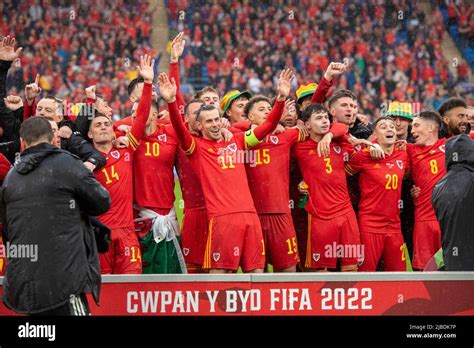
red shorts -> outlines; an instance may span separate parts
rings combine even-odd
[[[203,268],[208,269],[223,269],[236,271],[240,265],[245,272],[257,269],[263,269],[265,262],[264,240],[259,219],[257,213],[245,213],[235,213],[218,216],[210,219],[209,224],[209,232],[205,252]]]
[[[308,228],[309,228],[307,249],[305,265],[306,268],[337,268],[337,259],[341,259],[341,265],[356,265],[362,258],[362,249],[360,243],[359,230],[355,213],[353,211],[329,220],[318,219],[310,214],[308,216]]]
[[[108,252],[104,254],[100,253],[99,256],[100,258],[101,274],[142,274],[142,261],[140,247],[135,229],[132,226],[123,228],[111,229],[111,241]]]
[[[377,271],[377,267],[380,259],[383,259],[384,265],[384,271],[401,272],[406,271],[406,259],[403,236],[401,233],[380,233],[360,232],[361,242],[364,248],[364,260],[360,266],[358,271],[367,272],[373,272]]]
[[[421,221],[417,221],[415,216],[415,220],[413,236],[414,254],[413,267],[417,269],[424,269],[428,262],[441,247],[441,233],[438,221],[437,220]]]
[[[294,266],[299,262],[298,250],[295,230],[291,216],[291,214],[261,214],[259,217],[261,223],[265,246],[265,250],[267,263],[271,264],[275,270],[280,270]]]
[[[183,216],[181,238],[183,253],[186,263],[202,266],[208,233],[207,212],[205,208],[199,209],[190,209],[186,210]]]

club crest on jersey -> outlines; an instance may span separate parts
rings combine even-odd
[[[339,146],[334,146],[333,148],[336,153],[339,154],[341,153],[341,147]]]
[[[120,152],[117,150],[113,150],[115,151],[110,152],[110,154],[113,158],[118,159],[120,158]]]
[[[187,256],[188,255],[190,250],[188,249],[190,248],[183,248],[183,252],[184,256]]]
[[[313,253],[312,256],[314,261],[317,262],[320,260],[320,254],[318,253]]]
[[[228,145],[227,148],[228,150],[232,152],[236,152],[237,150],[237,145],[234,143],[232,143]]]
[[[275,144],[278,144],[279,140],[280,139],[276,136],[270,136],[270,140],[273,144],[277,145]]]
[[[444,154],[445,152],[445,145],[441,145],[439,148]]]
[[[213,253],[213,259],[216,263],[217,262],[220,260],[220,253]]]
[[[162,134],[157,137],[158,139],[159,140],[163,142],[167,142],[167,136],[166,134]]]
[[[403,169],[403,161],[401,160],[396,160],[396,162],[397,166],[401,169]]]

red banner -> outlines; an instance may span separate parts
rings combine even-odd
[[[102,289],[100,307],[96,306],[89,296],[92,315],[189,315],[193,316],[210,315],[385,315],[474,315],[474,281],[470,275],[471,280],[447,280],[341,281],[331,279],[327,281],[208,281],[165,281],[161,280],[141,282],[125,281],[104,283]],[[15,315],[11,311],[0,305],[0,315]],[[260,277],[252,276],[252,280]]]

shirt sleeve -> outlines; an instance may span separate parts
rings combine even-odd
[[[284,101],[279,101],[277,100],[274,105],[270,113],[264,123],[260,125],[253,130],[250,130],[245,133],[246,145],[247,147],[251,147],[256,145],[266,137],[270,133],[276,128],[281,118],[283,112],[284,106]],[[247,143],[247,137],[252,144]]]
[[[180,113],[184,115],[185,103],[183,98],[180,93],[180,81],[179,68],[179,64],[180,63],[176,62],[174,63],[170,63],[170,67],[169,74],[170,79],[174,78],[175,80],[176,85],[177,89],[176,94],[176,98],[178,105],[178,109]]]
[[[345,140],[344,137],[347,133],[349,129],[348,126],[342,123],[332,123],[329,131],[333,134],[333,139],[336,139]]]
[[[133,122],[131,130],[127,134],[131,146],[134,151],[137,148],[140,140],[144,134],[151,107],[152,85],[151,83],[144,83],[142,93],[137,109],[137,116],[134,122]]]
[[[311,99],[311,103],[323,103],[325,99],[330,88],[332,87],[333,83],[332,81],[329,81],[323,77],[318,85],[318,86],[316,90]]]
[[[186,126],[180,113],[179,112],[177,100],[171,103],[168,103],[168,109],[170,113],[170,118],[173,128],[175,131],[181,148],[185,153],[186,155],[190,155],[194,153],[196,147],[196,143],[189,130]]]
[[[345,171],[348,175],[352,176],[356,174],[362,170],[363,169],[364,157],[364,150],[362,151],[355,153],[345,165]]]

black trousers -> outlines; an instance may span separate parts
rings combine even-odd
[[[87,298],[85,294],[81,294],[79,295],[70,295],[70,298],[68,302],[61,306],[53,309],[37,313],[31,315],[33,316],[90,316],[90,309],[88,303]]]

